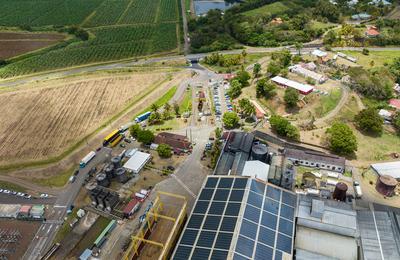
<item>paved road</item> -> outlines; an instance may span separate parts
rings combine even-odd
[[[81,169],[74,182],[74,183],[68,185],[59,195],[55,202],[53,207],[48,209],[47,221],[41,225],[25,254],[22,259],[31,260],[39,259],[49,248],[51,246],[56,234],[56,232],[62,223],[67,213],[67,211],[73,203],[81,188],[85,181],[87,175],[91,168],[92,167],[105,161],[111,158],[111,149],[107,148],[102,148],[96,155],[96,156],[85,168]]]

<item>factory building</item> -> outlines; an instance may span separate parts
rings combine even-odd
[[[277,84],[283,87],[288,87],[296,89],[300,94],[307,95],[313,92],[314,88],[314,87],[294,81],[284,78],[280,76],[275,76],[270,80]]]

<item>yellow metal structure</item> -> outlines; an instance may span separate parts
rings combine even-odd
[[[141,243],[146,243],[160,247],[162,251],[158,259],[167,259],[168,254],[171,249],[173,239],[177,234],[179,232],[179,228],[182,224],[185,218],[186,211],[187,205],[187,201],[185,197],[180,195],[164,192],[159,191],[151,209],[147,212],[146,219],[146,224],[142,226],[138,233],[134,236],[131,237],[131,242],[123,257],[124,260],[130,260],[134,256],[138,256]],[[152,230],[154,226],[154,222],[158,221],[159,218],[165,219],[174,222],[174,225],[165,243],[157,242],[150,240],[144,238],[148,230]],[[160,200],[160,195],[167,196],[183,200],[183,205],[177,217],[176,218],[164,215],[160,213],[163,209],[164,203]]]

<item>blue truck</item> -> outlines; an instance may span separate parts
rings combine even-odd
[[[135,118],[135,122],[138,123],[139,123],[149,118],[151,114],[151,112],[149,111],[147,112],[142,114]]]

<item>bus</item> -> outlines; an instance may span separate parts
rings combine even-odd
[[[112,147],[119,143],[122,139],[122,137],[120,133],[120,130],[114,130],[113,132],[109,134],[105,139],[104,137],[103,146],[107,146],[110,145]]]

